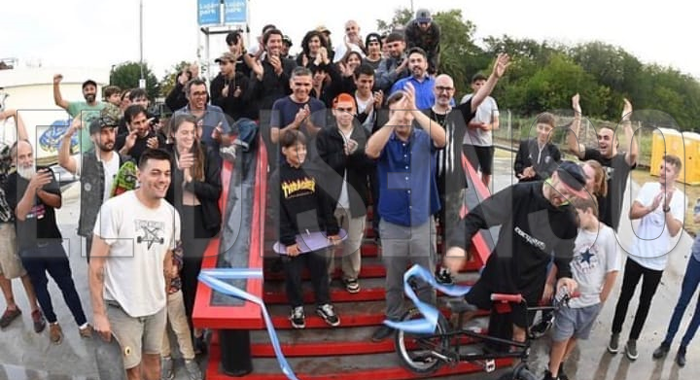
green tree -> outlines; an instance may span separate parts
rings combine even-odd
[[[402,29],[407,23],[413,19],[413,13],[407,8],[400,8],[395,10],[395,13],[391,21],[385,21],[377,18],[377,29],[380,34],[388,34],[397,29]]]
[[[138,88],[141,71],[141,65],[137,62],[124,62],[114,67],[110,73],[110,84],[118,86],[123,89]],[[160,95],[160,85],[157,78],[146,64],[144,64],[144,76],[146,80],[146,90],[151,101],[155,100]]]

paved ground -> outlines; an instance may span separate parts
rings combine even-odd
[[[614,379],[654,380],[659,379],[692,379],[700,376],[700,349],[692,347],[688,353],[688,365],[680,370],[672,361],[679,340],[679,336],[668,359],[664,361],[653,361],[650,354],[663,338],[667,324],[679,293],[680,285],[692,242],[689,236],[685,235],[671,256],[669,264],[653,302],[653,307],[638,346],[641,357],[635,362],[631,362],[621,355],[612,356],[605,351],[614,307],[621,282],[620,280],[600,316],[589,341],[582,343],[566,366],[571,379],[589,380]],[[79,338],[77,328],[60,296],[60,291],[51,283],[54,305],[65,335],[64,342],[59,346],[49,345],[47,331],[40,335],[33,333],[26,298],[19,282],[14,281],[15,297],[24,313],[21,321],[17,321],[0,333],[0,380],[7,379],[96,379],[96,367],[94,358],[85,342]],[[76,189],[72,188],[64,193],[64,206],[57,215],[66,241],[77,289],[81,295],[86,312],[90,315],[89,293],[87,283],[87,267],[75,234],[78,216],[78,201]],[[537,373],[542,373],[547,362],[547,338],[543,338],[533,350],[533,366]],[[497,158],[496,173],[510,173],[511,163],[509,158]],[[629,221],[622,220],[620,235],[623,241],[630,241],[631,231]],[[510,176],[502,175],[495,178],[495,186],[499,189],[511,183]],[[633,299],[623,335],[628,333],[636,304]],[[694,301],[685,316],[679,335],[683,333],[695,306]],[[482,374],[459,378],[485,379],[496,378],[500,372],[489,375]],[[4,300],[0,300],[0,309],[5,310]]]

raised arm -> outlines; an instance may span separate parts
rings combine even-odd
[[[75,158],[71,156],[71,143],[72,137],[77,129],[81,128],[82,123],[80,118],[74,118],[73,122],[71,126],[66,132],[63,137],[60,146],[58,154],[58,161],[59,165],[72,174],[78,175],[81,173],[77,173],[78,169],[77,164]]]
[[[64,110],[68,111],[69,106],[69,102],[63,99],[60,89],[60,84],[63,78],[62,74],[55,74],[53,78],[53,95],[55,104]]]
[[[10,118],[14,118],[15,122],[15,125],[17,129],[17,140],[28,140],[29,138],[27,132],[26,127],[20,115],[18,110],[14,109],[8,109],[0,113],[0,121]]]
[[[498,55],[493,67],[492,72],[486,82],[472,98],[471,103],[471,112],[475,112],[479,106],[492,92],[499,79],[504,75],[506,70],[510,65],[510,57],[506,54],[502,53]]]
[[[638,143],[633,130],[631,120],[631,114],[633,110],[632,104],[628,99],[624,99],[624,106],[622,114],[622,121],[625,138],[625,142],[629,142],[629,148],[625,155],[625,159],[627,163],[630,167],[635,165],[638,156],[639,150]]]
[[[578,139],[581,122],[582,114],[580,103],[580,97],[578,93],[572,97],[572,107],[574,111],[574,118],[569,132],[567,136],[567,141],[570,152],[579,158],[579,159],[583,159],[585,152],[585,148],[583,144],[580,144]]]

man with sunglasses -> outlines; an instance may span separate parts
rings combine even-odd
[[[575,196],[584,199],[591,196],[585,191],[586,178],[580,166],[570,161],[564,161],[548,180],[544,181],[521,183],[510,186],[487,198],[469,212],[449,236],[448,247],[443,263],[453,273],[462,268],[473,237],[482,229],[487,229],[493,226],[501,226],[495,249],[489,256],[480,277],[465,298],[471,309],[492,309],[491,293],[521,294],[529,305],[537,305],[544,291],[548,265],[553,254],[558,270],[557,292],[564,286],[572,293],[578,285],[571,277],[570,263],[577,234],[576,214],[569,203]],[[510,317],[513,340],[523,342],[532,317],[526,313],[522,303],[512,303]],[[500,334],[511,335],[502,330]],[[490,330],[496,330],[495,326],[490,326]],[[507,339],[512,336],[498,336]]]
[[[71,156],[70,145],[72,136],[83,127],[78,118],[64,135],[58,157],[59,165],[72,174],[80,177],[81,185],[81,191],[80,216],[78,224],[78,235],[86,238],[86,256],[89,263],[89,254],[92,244],[92,233],[100,207],[110,196],[112,186],[121,165],[130,160],[127,156],[115,152],[116,133],[118,122],[119,110],[109,104],[102,112],[102,116],[89,123],[89,134],[95,148],[77,157]]]
[[[440,41],[440,28],[433,20],[429,10],[425,9],[419,9],[416,13],[416,18],[407,25],[405,30],[406,42],[408,49],[415,47],[420,47],[427,53],[429,66],[427,71],[432,75],[437,73],[439,63]]]

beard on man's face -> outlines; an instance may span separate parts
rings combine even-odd
[[[18,165],[17,168],[17,172],[19,176],[27,180],[31,180],[31,179],[36,173],[36,169],[33,164],[31,164],[27,166]]]

